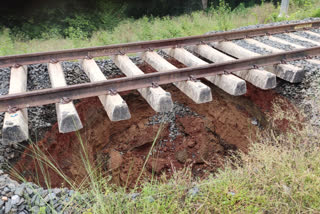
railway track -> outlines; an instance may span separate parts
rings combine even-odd
[[[310,63],[320,65],[320,60],[316,59],[320,52],[320,33],[316,32],[320,25],[320,21],[309,22],[226,32],[197,36],[107,46],[9,56],[0,56],[0,68],[11,67],[9,94],[0,96],[0,112],[6,112],[2,132],[3,142],[10,143],[20,142],[28,139],[28,121],[27,108],[55,103],[59,129],[62,134],[82,129],[82,123],[72,101],[76,99],[98,96],[111,121],[127,120],[131,117],[130,112],[127,105],[118,92],[133,90],[138,90],[141,95],[155,111],[160,112],[170,111],[173,107],[172,96],[159,86],[172,83],[197,104],[203,103],[212,101],[211,88],[201,82],[198,78],[204,78],[229,94],[235,96],[240,96],[246,93],[246,81],[263,90],[271,89],[276,87],[276,77],[292,83],[302,82],[305,70],[289,62],[295,60],[306,60]],[[27,85],[27,65],[47,63],[52,88],[32,91],[26,91]],[[90,83],[67,86],[60,61],[79,60],[83,70],[90,80]],[[93,59],[93,57],[110,56],[114,62],[127,77],[107,80]],[[137,53],[147,63],[159,72],[144,74],[130,59],[126,54]],[[178,69],[158,54],[156,50],[160,50],[187,66],[186,68]],[[258,53],[241,46],[236,41],[244,42],[263,50]],[[265,40],[269,40],[285,46],[290,46],[292,50],[286,50],[269,45]],[[298,44],[279,37],[278,35],[283,35],[302,42]]]

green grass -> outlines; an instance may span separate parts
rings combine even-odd
[[[70,38],[63,38],[54,33],[50,36],[50,32],[43,38],[51,38],[49,39],[36,39],[25,41],[20,38],[12,36],[7,28],[0,32],[0,55],[9,55],[36,52],[76,48],[131,42],[138,41],[153,40],[194,35],[200,35],[213,30],[228,30],[243,26],[279,21],[286,19],[290,20],[303,18],[313,16],[319,16],[319,12],[320,0],[305,0],[303,5],[301,6],[295,4],[290,7],[290,16],[285,18],[278,18],[279,8],[269,3],[265,3],[249,8],[245,8],[241,5],[232,11],[225,3],[221,2],[219,7],[215,8],[210,8],[206,11],[199,11],[175,17],[144,17],[136,20],[128,18],[123,20],[111,30],[100,30],[93,33],[92,37],[88,38],[75,30],[74,35]]]

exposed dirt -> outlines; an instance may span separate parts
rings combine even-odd
[[[213,89],[213,102],[197,105],[171,84],[162,87],[171,93],[173,100],[188,107],[200,116],[193,116],[177,117],[176,124],[182,134],[170,142],[168,124],[164,124],[163,129],[157,141],[151,156],[146,165],[146,169],[143,173],[141,180],[150,178],[153,174],[158,177],[165,172],[169,177],[174,170],[178,170],[187,165],[191,165],[193,174],[200,177],[204,177],[222,167],[226,156],[239,149],[246,152],[251,139],[255,140],[257,131],[268,125],[264,114],[271,111],[272,102],[276,99],[285,100],[273,91],[262,91],[247,83],[248,92],[245,96],[235,97],[228,95],[207,81],[202,81]],[[80,137],[76,133],[62,134],[58,132],[57,124],[45,135],[44,139],[38,142],[39,147],[52,158],[63,172],[78,184],[85,178],[87,174],[81,159],[81,147],[80,138],[84,142],[86,151],[90,160],[95,166],[99,166],[103,173],[112,176],[110,182],[119,185],[133,187],[143,167],[146,158],[159,129],[160,125],[148,125],[149,120],[155,113],[137,92],[130,92],[121,94],[128,104],[131,111],[132,119],[118,122],[110,122],[102,106],[97,98],[83,99],[76,107],[83,123],[84,127],[79,133]],[[38,168],[30,156],[30,152],[26,151],[14,167],[29,180],[36,182],[36,176]],[[58,187],[67,185],[59,175],[49,170],[51,186]],[[150,66],[144,65],[140,69],[149,72],[154,72]],[[40,176],[40,183],[44,186],[44,178]],[[252,120],[258,121],[257,125],[252,125]],[[180,64],[172,61],[179,68]],[[289,101],[284,101],[290,106]]]

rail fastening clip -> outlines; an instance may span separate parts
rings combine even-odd
[[[20,110],[18,107],[13,107],[15,106],[11,107],[13,106],[9,106],[7,111],[10,115],[11,114],[15,113]]]
[[[63,104],[67,104],[71,102],[73,100],[67,97],[63,97],[60,99],[60,103]]]
[[[160,86],[159,85],[157,82],[152,82],[151,86],[152,88],[156,88]]]
[[[107,92],[108,95],[112,95],[113,96],[118,94],[117,90],[113,89],[109,89]]]

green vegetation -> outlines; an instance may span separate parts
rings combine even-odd
[[[90,37],[94,31],[101,30],[109,30],[118,25],[120,21],[128,17],[140,18],[144,16],[164,17],[168,15],[175,16],[191,12],[202,9],[202,0],[178,0],[174,1],[168,0],[96,0],[92,1],[88,0],[57,0],[53,2],[49,0],[13,0],[11,1],[5,1],[0,9],[0,30],[2,27],[11,29],[11,35],[23,40],[38,39],[47,39],[53,36],[60,36],[64,38],[77,38]],[[235,0],[225,0],[233,9],[240,4],[247,6],[252,6],[261,1],[257,0],[247,0],[243,1]],[[208,0],[208,5],[219,6],[219,0]],[[35,3],[31,2],[38,1]]]
[[[145,16],[139,19],[125,18],[121,15],[121,10],[116,12],[116,17],[113,9],[104,9],[99,16],[95,16],[94,20],[100,18],[96,22],[108,27],[102,29],[97,25],[92,27],[91,22],[84,16],[77,15],[73,18],[68,18],[64,20],[67,24],[64,29],[55,28],[55,24],[45,32],[41,34],[40,38],[26,40],[23,34],[16,34],[7,29],[0,30],[0,55],[7,55],[56,50],[122,43],[138,41],[150,40],[203,34],[209,31],[216,30],[228,30],[239,27],[255,24],[279,21],[286,19],[291,20],[309,17],[319,17],[320,13],[319,7],[320,5],[320,0],[295,0],[290,7],[290,17],[278,18],[279,8],[270,3],[264,3],[246,9],[243,4],[232,10],[224,1],[220,1],[219,5],[215,7],[211,7],[205,11],[198,11],[175,17],[163,16],[165,17],[149,17]],[[101,8],[106,8],[106,5],[102,5]]]
[[[116,26],[125,17],[124,13],[126,6],[110,0],[96,0],[91,2],[83,0],[78,1],[72,0],[67,1],[57,0],[57,2],[49,2],[39,3],[40,6],[33,9],[31,5],[28,12],[28,4],[26,4],[27,10],[22,10],[13,6],[7,9],[1,8],[0,11],[2,16],[0,22],[0,29],[3,27],[10,29],[11,36],[24,41],[32,39],[46,39],[59,37],[66,38],[86,38],[91,36],[94,31],[101,30],[109,30]]]

